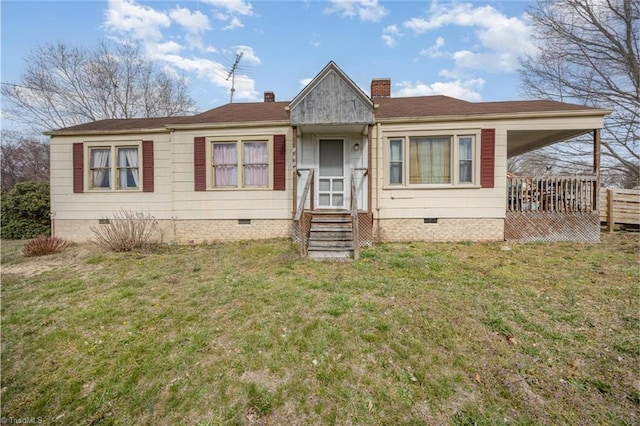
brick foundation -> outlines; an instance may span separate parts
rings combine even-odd
[[[291,220],[260,220],[252,219],[249,224],[239,224],[237,220],[158,220],[158,229],[157,240],[163,242],[192,243],[277,238],[285,238],[291,236]],[[94,234],[90,228],[101,226],[97,219],[85,220],[63,220],[59,219],[53,221],[54,235],[70,241],[84,242],[94,239]]]
[[[377,241],[504,241],[504,219],[438,219],[437,223],[424,223],[424,219],[383,219],[373,221],[373,233]],[[220,241],[253,240],[291,237],[292,221],[284,219],[271,220],[254,219],[248,224],[241,224],[236,220],[158,220],[159,231],[157,238],[161,242],[191,243],[202,243]],[[54,235],[72,241],[83,242],[93,239],[94,234],[89,228],[99,226],[98,220],[59,220],[54,220]]]
[[[290,237],[291,233],[291,220],[272,220],[252,219],[249,224],[239,224],[239,220],[179,220],[175,222],[175,241],[179,243],[198,243],[218,241],[253,240]]]
[[[436,223],[424,223],[424,219],[382,219],[374,221],[374,230],[379,241],[478,241],[504,241],[504,219],[445,219],[439,218]]]

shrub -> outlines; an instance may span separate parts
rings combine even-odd
[[[1,237],[4,239],[14,239],[33,238],[44,235],[50,235],[50,205],[49,184],[46,182],[22,182],[15,185],[13,189],[5,193],[2,193],[1,208]]]
[[[101,247],[108,250],[118,252],[129,251],[136,248],[142,248],[147,247],[154,242],[154,236],[157,226],[157,222],[153,216],[139,212],[123,210],[117,213],[113,214],[113,218],[107,220],[107,223],[89,229],[95,234],[96,243]]]
[[[68,242],[60,238],[56,237],[43,236],[31,240],[27,242],[22,251],[24,256],[29,257],[47,255],[60,252],[68,246]]]

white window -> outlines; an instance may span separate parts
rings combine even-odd
[[[449,134],[411,134],[400,137],[388,137],[387,154],[389,175],[386,183],[391,186],[416,187],[474,186],[479,179],[476,175],[477,152],[476,143],[478,139],[477,134],[457,134],[453,132]]]
[[[227,140],[223,141],[211,141],[210,155],[212,167],[211,180],[211,188],[266,188],[270,187],[269,174],[269,142],[265,140]]]
[[[139,165],[140,144],[118,143],[113,143],[109,144],[89,144],[88,149],[89,190],[140,190],[141,172]]]
[[[236,143],[213,143],[213,187],[236,187],[238,183],[237,178],[237,151]]]
[[[390,139],[389,144],[389,158],[390,162],[389,169],[389,183],[393,185],[402,185],[404,181],[403,180],[403,139]]]
[[[469,184],[473,183],[473,177],[474,173],[473,166],[473,136],[459,136],[458,139],[459,174],[459,183],[464,184],[464,183]]]

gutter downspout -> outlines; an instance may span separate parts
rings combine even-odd
[[[174,173],[175,163],[174,159],[175,157],[175,129],[170,129],[171,165],[171,224],[172,234],[170,244],[176,243],[177,223],[177,218],[175,215],[175,177]]]
[[[380,129],[381,125],[378,121],[376,124],[376,152],[375,150],[376,158],[376,195],[375,199],[376,217],[376,236],[379,241],[380,239],[380,199],[381,195],[380,174],[380,157],[381,135]]]

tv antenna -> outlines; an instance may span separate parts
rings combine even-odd
[[[232,84],[231,83],[230,96],[230,103],[232,103],[235,90],[235,74],[238,68],[238,65],[243,55],[243,52],[239,52],[241,53],[236,54],[235,62],[233,64],[230,71],[229,72],[226,80],[228,81],[230,77],[231,78]]]

